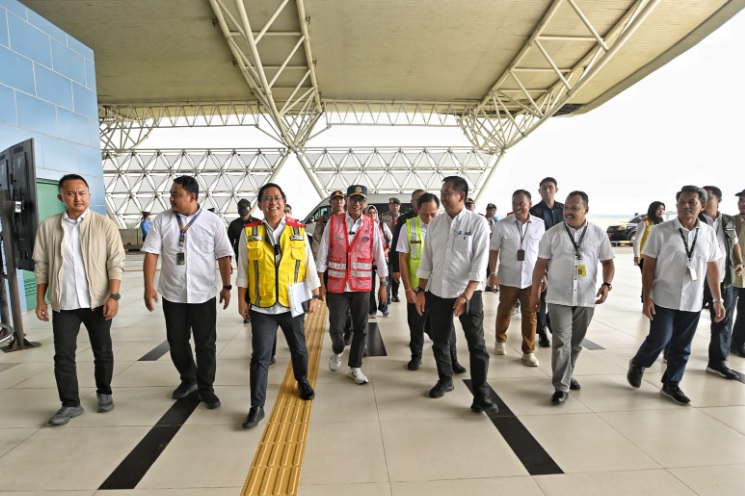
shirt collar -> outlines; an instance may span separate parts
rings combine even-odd
[[[677,216],[674,220],[674,225],[676,229],[682,229],[687,230],[681,223],[678,217]],[[692,230],[700,228],[700,219],[697,218],[694,226]]]
[[[71,224],[80,224],[84,219],[88,212],[87,208],[86,211],[81,214],[77,219],[71,219],[68,214],[66,210],[64,211],[63,215],[63,219],[67,222]]]

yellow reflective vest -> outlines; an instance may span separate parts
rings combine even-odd
[[[417,216],[406,221],[406,226],[410,250],[408,259],[409,277],[412,288],[418,287],[419,281],[419,277],[417,277],[417,271],[419,266],[424,245],[424,236],[422,232],[420,218]]]
[[[284,307],[290,308],[288,292],[288,285],[305,280],[306,270],[306,247],[307,239],[304,225],[294,219],[286,218],[286,226],[281,235],[277,246],[279,257],[279,263],[276,262],[275,249],[267,235],[265,225],[261,221],[245,224],[248,256],[248,294],[250,303],[256,307],[269,308],[278,303]]]

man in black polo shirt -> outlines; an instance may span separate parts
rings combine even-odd
[[[530,214],[544,220],[546,231],[564,220],[563,212],[564,208],[563,204],[554,200],[555,195],[558,191],[557,181],[552,177],[545,177],[539,184],[539,191],[542,201],[535,205],[530,210]],[[551,344],[547,334],[547,329],[550,330],[546,302],[546,289],[541,293],[540,300],[540,305],[537,322],[537,333],[539,340],[539,346],[544,347],[550,347]]]

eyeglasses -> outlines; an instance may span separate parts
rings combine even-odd
[[[366,200],[365,198],[359,198],[355,199],[353,198],[349,198],[349,203],[360,204],[361,204],[367,201]]]
[[[682,200],[677,202],[677,206],[682,207],[683,207],[687,206],[691,208],[694,208],[701,203],[697,200],[696,200],[682,201]]]
[[[282,196],[278,195],[276,196],[266,196],[262,198],[262,201],[268,203],[272,201],[277,202],[279,202],[283,200],[284,199]]]

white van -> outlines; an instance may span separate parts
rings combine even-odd
[[[410,212],[412,208],[410,203],[411,193],[402,193],[398,194],[387,194],[389,195],[374,194],[368,195],[368,206],[373,205],[378,209],[379,215],[385,214],[388,210],[389,199],[393,197],[398,198],[401,202],[400,215]],[[313,208],[310,213],[302,221],[306,226],[306,233],[311,239],[317,222],[320,218],[324,216],[328,217],[331,211],[330,201],[330,197],[326,197]]]

